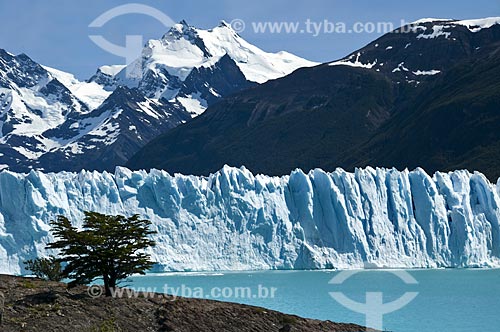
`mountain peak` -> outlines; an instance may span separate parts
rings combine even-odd
[[[224,20],[221,20],[219,23],[218,27],[220,27],[231,28],[232,30],[231,24]]]
[[[165,82],[173,82],[172,77],[178,77],[177,83],[185,80],[193,68],[211,67],[227,54],[232,58],[248,80],[252,82],[263,83],[271,79],[275,79],[286,75],[298,68],[317,64],[287,53],[268,53],[240,38],[227,22],[221,21],[218,27],[210,29],[198,29],[182,21],[170,29],[168,33],[163,36],[161,40],[150,40],[143,51],[142,58],[136,60],[141,62],[142,66],[131,68],[135,70],[151,71],[153,77],[165,77]],[[138,73],[137,77],[146,77],[148,73]],[[176,85],[173,89],[178,89]]]
[[[194,27],[190,26],[184,19],[179,22],[179,23],[176,24],[171,28],[178,32],[183,32],[191,29]]]
[[[18,55],[17,54],[16,58],[26,61],[32,61],[32,60],[27,54],[23,53],[22,53]]]
[[[15,55],[1,48],[0,49],[0,56],[6,56],[6,55],[11,57],[15,57]]]
[[[194,27],[189,25],[185,20],[182,20],[178,23],[173,25],[167,33],[166,35],[177,35],[186,33],[187,31],[196,30]]]

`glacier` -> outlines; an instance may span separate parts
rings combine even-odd
[[[492,185],[484,175],[463,170],[429,175],[422,169],[399,171],[395,169],[372,168],[358,169],[351,173],[338,169],[330,173],[317,169],[306,174],[299,169],[283,177],[253,175],[248,169],[226,167],[207,177],[170,174],[163,171],[133,171],[118,167],[115,172],[43,173],[38,171],[22,174],[4,171],[0,175],[0,273],[23,274],[23,260],[52,254],[44,248],[52,239],[49,222],[64,214],[78,226],[82,220],[84,211],[127,215],[138,214],[152,221],[157,246],[149,251],[157,263],[153,271],[200,271],[286,269],[348,269],[368,267],[395,268],[500,267],[500,182]]]

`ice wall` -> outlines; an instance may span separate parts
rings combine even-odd
[[[170,175],[163,171],[134,172],[118,167],[115,174],[92,172],[45,174],[40,172],[18,174],[5,171],[0,174],[0,273],[22,273],[22,263],[25,259],[50,254],[43,247],[52,240],[48,223],[62,213],[77,224],[82,221],[83,211],[130,215],[137,213],[153,222],[157,247],[150,252],[157,264],[156,270],[228,270],[338,268],[358,268],[368,265],[383,267],[465,267],[500,266],[500,184],[491,184],[482,174],[457,171],[450,173],[436,173],[432,178],[420,169],[410,172],[385,169],[359,169],[353,174],[339,169],[330,174],[318,169],[306,174],[299,170],[282,177],[254,176],[248,170],[226,167],[209,177]]]

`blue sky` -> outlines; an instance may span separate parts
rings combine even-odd
[[[267,51],[285,50],[314,61],[325,62],[342,57],[378,37],[377,33],[344,34],[334,33],[322,33],[317,36],[311,34],[257,33],[252,30],[252,22],[304,22],[308,19],[315,22],[329,21],[334,23],[345,22],[349,28],[354,22],[392,22],[398,26],[401,19],[410,22],[423,17],[454,18],[462,19],[500,16],[500,0],[446,0],[438,1],[422,0],[418,1],[368,0],[345,1],[329,0],[252,0],[235,0],[209,1],[193,0],[171,1],[149,0],[132,2],[150,5],[160,10],[176,21],[184,19],[190,24],[202,28],[212,28],[222,20],[231,21],[237,18],[246,22],[246,30],[240,33],[246,40]],[[122,16],[110,21],[102,28],[88,28],[89,24],[102,13],[116,6],[128,3],[127,1],[101,0],[70,1],[66,0],[19,0],[11,1],[1,0],[0,5],[0,19],[2,26],[0,33],[0,47],[14,53],[25,53],[40,63],[74,73],[80,78],[89,78],[99,66],[109,64],[123,64],[124,60],[101,49],[88,38],[89,34],[99,34],[115,44],[124,45],[126,34],[143,35],[145,40],[162,36],[167,30],[162,24],[147,16],[137,14]]]

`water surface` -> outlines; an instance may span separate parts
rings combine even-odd
[[[168,293],[182,293],[186,296],[210,298],[259,306],[305,317],[342,322],[365,324],[365,316],[347,309],[335,301],[328,293],[333,292],[340,292],[357,302],[366,302],[366,292],[382,292],[384,303],[396,300],[406,292],[418,292],[418,296],[406,306],[383,317],[383,327],[388,330],[405,332],[444,331],[460,332],[467,331],[496,332],[500,331],[500,270],[464,269],[448,269],[446,270],[413,270],[407,271],[419,284],[408,284],[389,271],[372,270],[362,271],[348,278],[341,284],[332,284],[328,282],[340,272],[336,271],[275,271],[253,272],[203,273],[179,273],[153,274],[131,278],[130,288],[152,287],[161,292],[168,286]],[[274,298],[270,292],[275,289]]]

